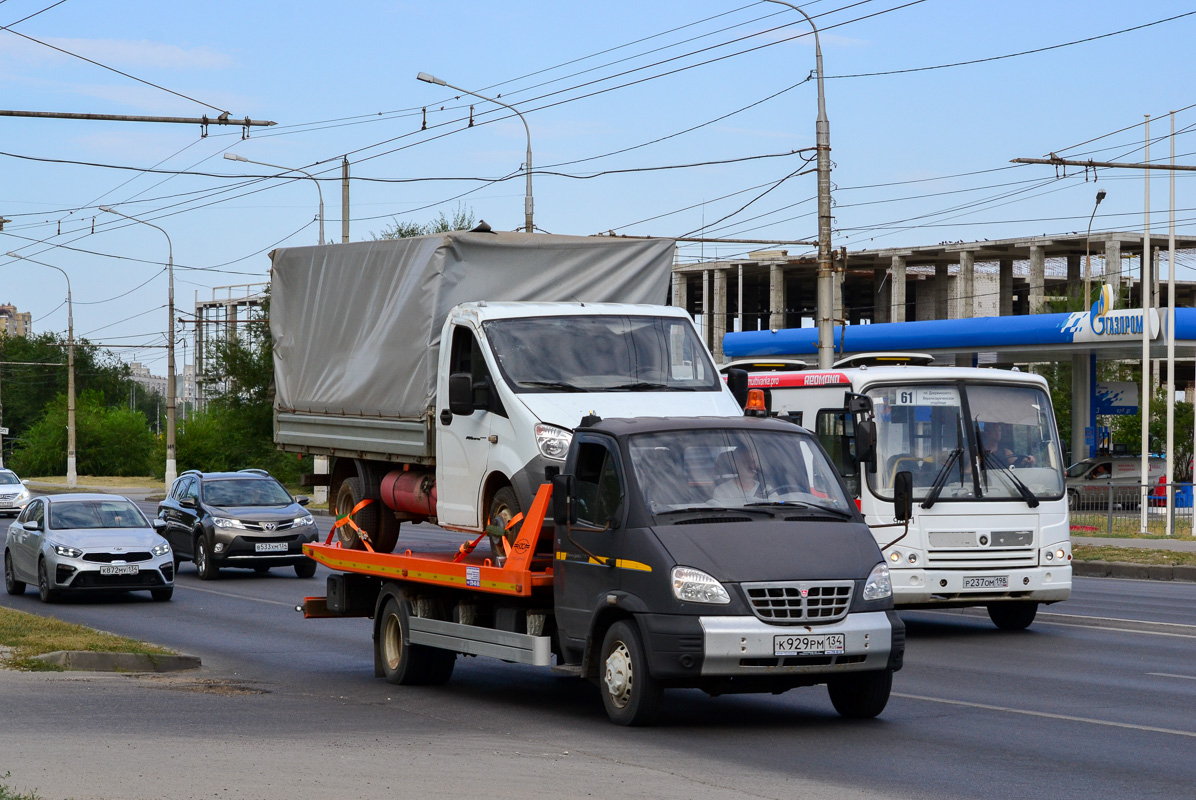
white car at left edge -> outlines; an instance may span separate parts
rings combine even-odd
[[[0,515],[18,515],[28,502],[31,496],[27,481],[22,481],[12,470],[0,469]]]
[[[36,585],[42,602],[52,602],[64,593],[148,590],[155,601],[169,601],[173,594],[174,564],[170,546],[158,532],[165,522],[156,519],[152,522],[127,498],[112,495],[72,493],[31,498],[5,534],[3,559],[6,591],[13,595],[23,594],[28,584]]]

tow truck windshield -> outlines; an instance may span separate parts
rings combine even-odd
[[[605,316],[565,316],[491,320],[482,324],[503,376],[515,392],[577,392],[722,391],[722,384],[717,371],[689,322],[681,318],[609,315]]]
[[[1065,492],[1061,450],[1049,400],[1043,391],[1036,387],[965,383],[882,386],[867,391],[873,402],[877,435],[877,469],[867,475],[872,492],[882,499],[892,499],[896,473],[909,470],[913,474],[914,498],[932,503],[966,500],[1023,500],[1033,506],[1041,499],[1059,499]]]
[[[850,504],[829,461],[809,438],[796,432],[702,429],[690,431],[647,434],[630,437],[629,449],[632,466],[650,512],[657,515],[689,511],[749,511],[793,507],[825,511],[840,518],[851,515]]]

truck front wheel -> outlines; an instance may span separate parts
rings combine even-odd
[[[629,621],[621,620],[612,625],[603,640],[599,680],[605,708],[610,719],[617,724],[628,726],[640,726],[648,724],[654,719],[659,709],[663,693],[662,685],[650,675],[644,648],[636,626]]]
[[[487,526],[494,526],[505,530],[510,521],[521,512],[520,503],[514,489],[508,486],[504,486],[495,493],[490,505],[487,521]],[[502,543],[504,537],[492,533],[490,539],[491,550],[496,562],[501,564],[507,555]]]
[[[1035,619],[1038,607],[1038,603],[1031,601],[1016,601],[987,604],[987,610],[992,622],[1001,630],[1023,630],[1029,627]]]
[[[878,672],[864,672],[840,676],[832,679],[827,684],[829,696],[835,709],[841,716],[858,719],[874,718],[882,712],[886,706],[891,692],[892,680],[892,671],[885,670]]]
[[[404,619],[396,598],[390,597],[384,606],[380,623],[377,645],[384,676],[388,682],[398,685],[439,685],[448,681],[451,676],[455,662],[455,653],[425,646],[405,644],[403,640]]]

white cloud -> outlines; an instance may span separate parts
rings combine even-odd
[[[185,48],[175,45],[143,40],[48,38],[46,42],[69,52],[74,53],[115,68],[129,70],[138,68],[218,70],[233,67],[236,63],[232,56],[203,47]],[[0,43],[0,54],[16,58],[27,65],[34,63],[56,63],[65,60],[76,61],[68,55],[18,37],[5,37]]]

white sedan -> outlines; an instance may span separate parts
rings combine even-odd
[[[155,601],[169,601],[173,595],[174,565],[170,546],[157,530],[165,524],[160,519],[150,522],[135,504],[123,497],[101,494],[63,494],[32,498],[9,528],[4,539],[4,570],[6,592],[15,595],[23,594],[28,583],[36,584],[42,602],[51,602],[64,592],[148,590]]]

